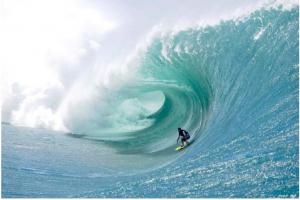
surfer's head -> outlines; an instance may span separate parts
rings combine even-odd
[[[179,131],[182,129],[179,127],[178,130]]]

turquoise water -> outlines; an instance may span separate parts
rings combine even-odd
[[[133,78],[117,90],[105,92],[105,99],[98,103],[96,99],[89,100],[83,105],[84,115],[75,115],[64,120],[72,133],[61,134],[45,130],[25,128],[2,124],[2,197],[206,197],[299,197],[299,142],[298,138],[299,122],[298,74],[299,66],[299,34],[298,7],[287,10],[280,7],[275,9],[261,9],[242,19],[223,21],[214,26],[198,27],[189,28],[176,33],[168,33],[155,37],[145,51],[139,55],[134,63],[137,67]],[[175,151],[177,134],[176,130],[179,126],[191,132],[193,144],[180,153]]]

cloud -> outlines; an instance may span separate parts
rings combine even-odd
[[[1,23],[4,38],[1,42],[1,50],[3,57],[1,64],[1,71],[3,75],[1,80],[2,100],[4,119],[20,124],[30,126],[42,126],[49,127],[53,126],[54,121],[60,118],[55,115],[64,95],[68,90],[72,83],[83,71],[93,67],[87,59],[92,60],[93,53],[99,46],[97,41],[102,35],[115,28],[116,24],[102,16],[100,8],[96,10],[85,5],[81,1],[71,0],[66,0],[62,1],[56,0],[29,0],[25,1],[19,0],[2,0],[3,20]],[[19,90],[12,89],[17,83]],[[93,41],[92,46],[85,40]]]

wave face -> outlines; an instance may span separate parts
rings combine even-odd
[[[136,172],[140,170],[149,172],[119,178],[113,183],[109,182],[100,189],[92,184],[101,185],[105,177],[100,178],[87,176],[80,178],[90,184],[77,185],[77,191],[60,193],[61,196],[118,197],[225,197],[235,196],[242,197],[298,196],[298,145],[298,111],[298,87],[299,54],[298,27],[298,6],[288,10],[282,8],[258,10],[243,19],[223,21],[219,25],[196,28],[191,28],[175,33],[171,33],[156,37],[135,63],[137,66],[134,78],[115,91],[108,91],[104,99],[99,102],[94,99],[83,105],[86,114],[66,119],[65,123],[73,133],[68,135],[76,138],[87,139],[97,146],[103,153],[101,159],[110,158],[98,164],[119,172]],[[193,144],[180,154],[174,151],[177,134],[177,127],[182,127],[191,133]],[[13,195],[6,184],[3,189],[5,196]],[[55,196],[50,190],[45,196]],[[61,181],[70,181],[65,177],[61,179],[56,178]],[[10,157],[4,154],[4,160]],[[8,178],[4,172],[4,180]],[[52,184],[49,188],[56,188]],[[87,156],[93,157],[93,153]]]
[[[100,101],[93,100],[82,103],[85,108],[84,118],[76,113],[68,113],[76,118],[70,118],[69,128],[78,136],[98,141],[119,154],[132,154],[136,155],[147,154],[147,158],[159,155],[162,160],[160,164],[155,161],[156,166],[171,160],[178,155],[174,150],[178,127],[182,127],[192,133],[192,140],[197,140],[203,132],[205,126],[211,135],[231,130],[230,137],[241,134],[242,130],[270,113],[273,107],[284,100],[281,98],[289,98],[297,92],[297,78],[296,74],[298,67],[297,41],[295,37],[298,31],[297,26],[298,21],[292,18],[298,15],[294,12],[273,11],[259,11],[242,20],[227,21],[213,27],[199,28],[193,28],[174,34],[170,33],[156,38],[143,54],[137,59],[138,65],[134,78],[114,91],[108,91]],[[214,124],[206,127],[207,121]],[[276,94],[280,91],[280,95]],[[71,108],[77,112],[75,108]]]

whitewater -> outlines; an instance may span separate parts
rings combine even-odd
[[[299,5],[294,5],[288,8],[280,4],[258,8],[238,18],[222,20],[215,24],[205,25],[194,24],[177,30],[157,30],[135,51],[124,67],[112,72],[109,79],[101,76],[101,84],[87,76],[75,85],[59,109],[64,131],[57,131],[34,127],[16,126],[2,121],[2,197],[106,197],[189,198],[212,197],[216,198],[241,197],[299,197],[299,24]],[[178,126],[190,131],[192,144],[182,152],[175,152]]]

